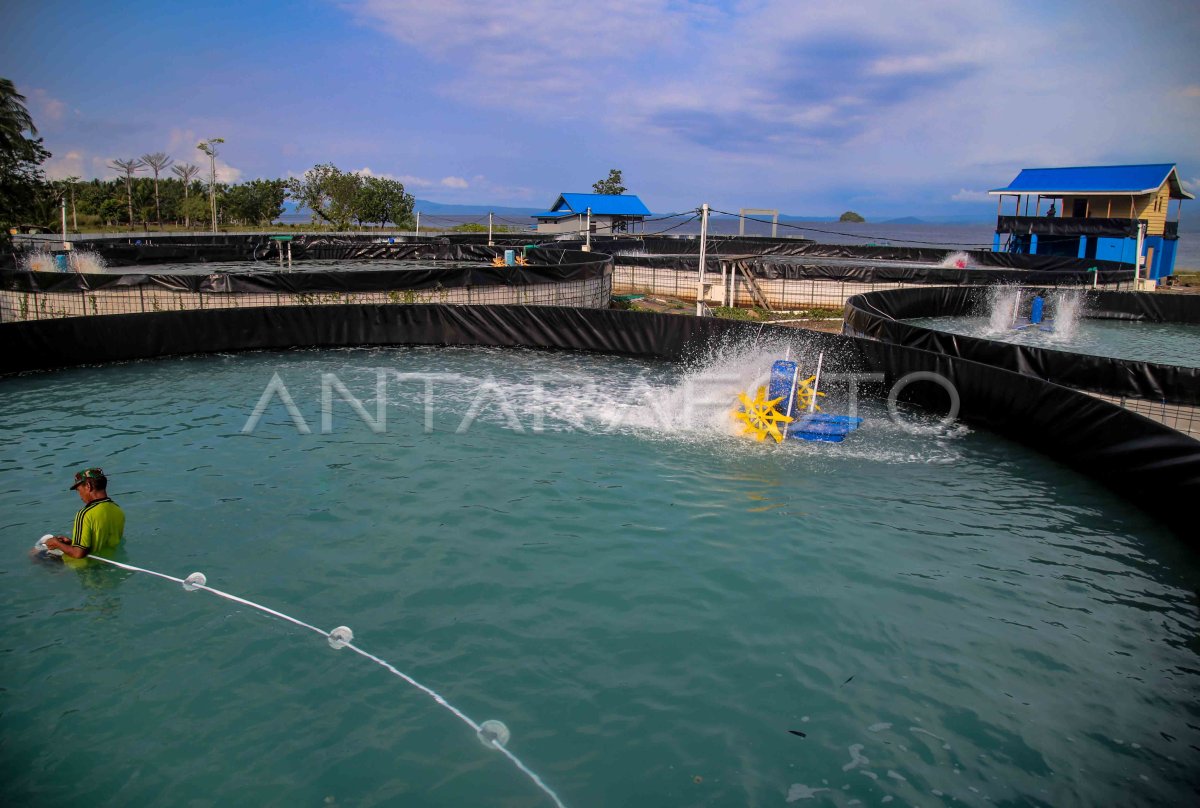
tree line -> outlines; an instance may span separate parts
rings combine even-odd
[[[52,155],[46,150],[24,102],[11,80],[0,78],[0,224],[6,237],[11,227],[34,226],[56,231],[60,227],[60,208],[65,200],[69,225],[74,230],[90,227],[139,227],[172,225],[211,227],[215,200],[217,226],[267,226],[283,214],[288,199],[311,211],[316,219],[338,229],[367,224],[412,226],[414,199],[399,181],[343,171],[330,164],[316,165],[302,176],[288,179],[255,179],[239,183],[202,182],[203,170],[197,165],[178,161],[162,151],[114,160],[109,166],[120,175],[115,179],[47,179],[41,166]]]

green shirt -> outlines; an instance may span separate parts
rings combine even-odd
[[[106,497],[88,503],[76,515],[72,534],[71,545],[89,549],[89,553],[107,554],[116,549],[122,540],[125,521],[124,513],[116,503]]]

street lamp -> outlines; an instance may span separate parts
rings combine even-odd
[[[215,160],[218,152],[215,144],[220,144],[225,142],[223,138],[211,138],[206,141],[201,141],[196,148],[207,154],[210,158],[210,201],[212,220],[212,227],[214,235],[218,232],[217,223],[217,212],[215,196]]]

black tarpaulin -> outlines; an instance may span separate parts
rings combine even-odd
[[[1063,218],[1043,216],[1039,217],[1023,216],[999,216],[997,223],[997,232],[1022,235],[1031,234],[1042,236],[1075,237],[1084,236],[1095,237],[1136,238],[1140,221],[1127,218],[1105,218],[1095,217]]]
[[[307,271],[302,269],[277,270],[266,264],[261,271],[203,274],[180,274],[19,272],[9,271],[0,272],[0,289],[22,292],[65,292],[149,286],[187,292],[244,293],[362,292],[385,290],[448,288],[471,286],[520,286],[600,278],[611,273],[611,258],[602,254],[546,249],[528,252],[529,266],[496,267],[482,261],[477,265],[469,266],[453,263],[444,268],[387,269],[356,272],[340,270]],[[427,245],[422,245],[422,259],[461,262],[480,249],[487,260],[503,252],[503,248],[449,246],[431,259]],[[406,245],[395,245],[401,253]]]
[[[986,291],[960,287],[938,287],[889,290],[853,296],[845,302],[844,333],[968,359],[1063,385],[1102,394],[1189,405],[1200,405],[1200,369],[1068,352],[947,333],[901,321],[911,318],[978,314],[987,303]],[[1200,296],[1103,291],[1086,293],[1084,306],[1087,316],[1119,316],[1163,322],[1200,322]]]
[[[976,286],[983,285],[1010,284],[1048,286],[1086,286],[1095,282],[1105,284],[1132,282],[1133,269],[1099,271],[1099,275],[1078,269],[1066,270],[1040,270],[1009,268],[960,268],[913,265],[866,265],[777,262],[759,258],[729,260],[728,264],[732,269],[748,272],[755,277],[768,280],[781,279],[800,280],[804,279],[866,283],[894,282],[899,283]]]

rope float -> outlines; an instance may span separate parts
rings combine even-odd
[[[419,682],[386,661],[354,645],[353,631],[348,626],[339,626],[327,632],[322,629],[260,604],[209,586],[203,572],[194,572],[182,579],[177,577],[90,554],[88,558],[128,571],[142,573],[180,584],[185,591],[204,591],[221,598],[250,607],[325,637],[333,650],[348,649],[369,660],[431,697],[434,701],[470,727],[484,746],[498,751],[507,758],[551,799],[557,808],[566,808],[561,799],[541,778],[505,747],[511,736],[509,729],[499,720],[487,720],[479,724],[450,703],[434,690]],[[49,534],[38,540],[37,547],[44,550]]]

